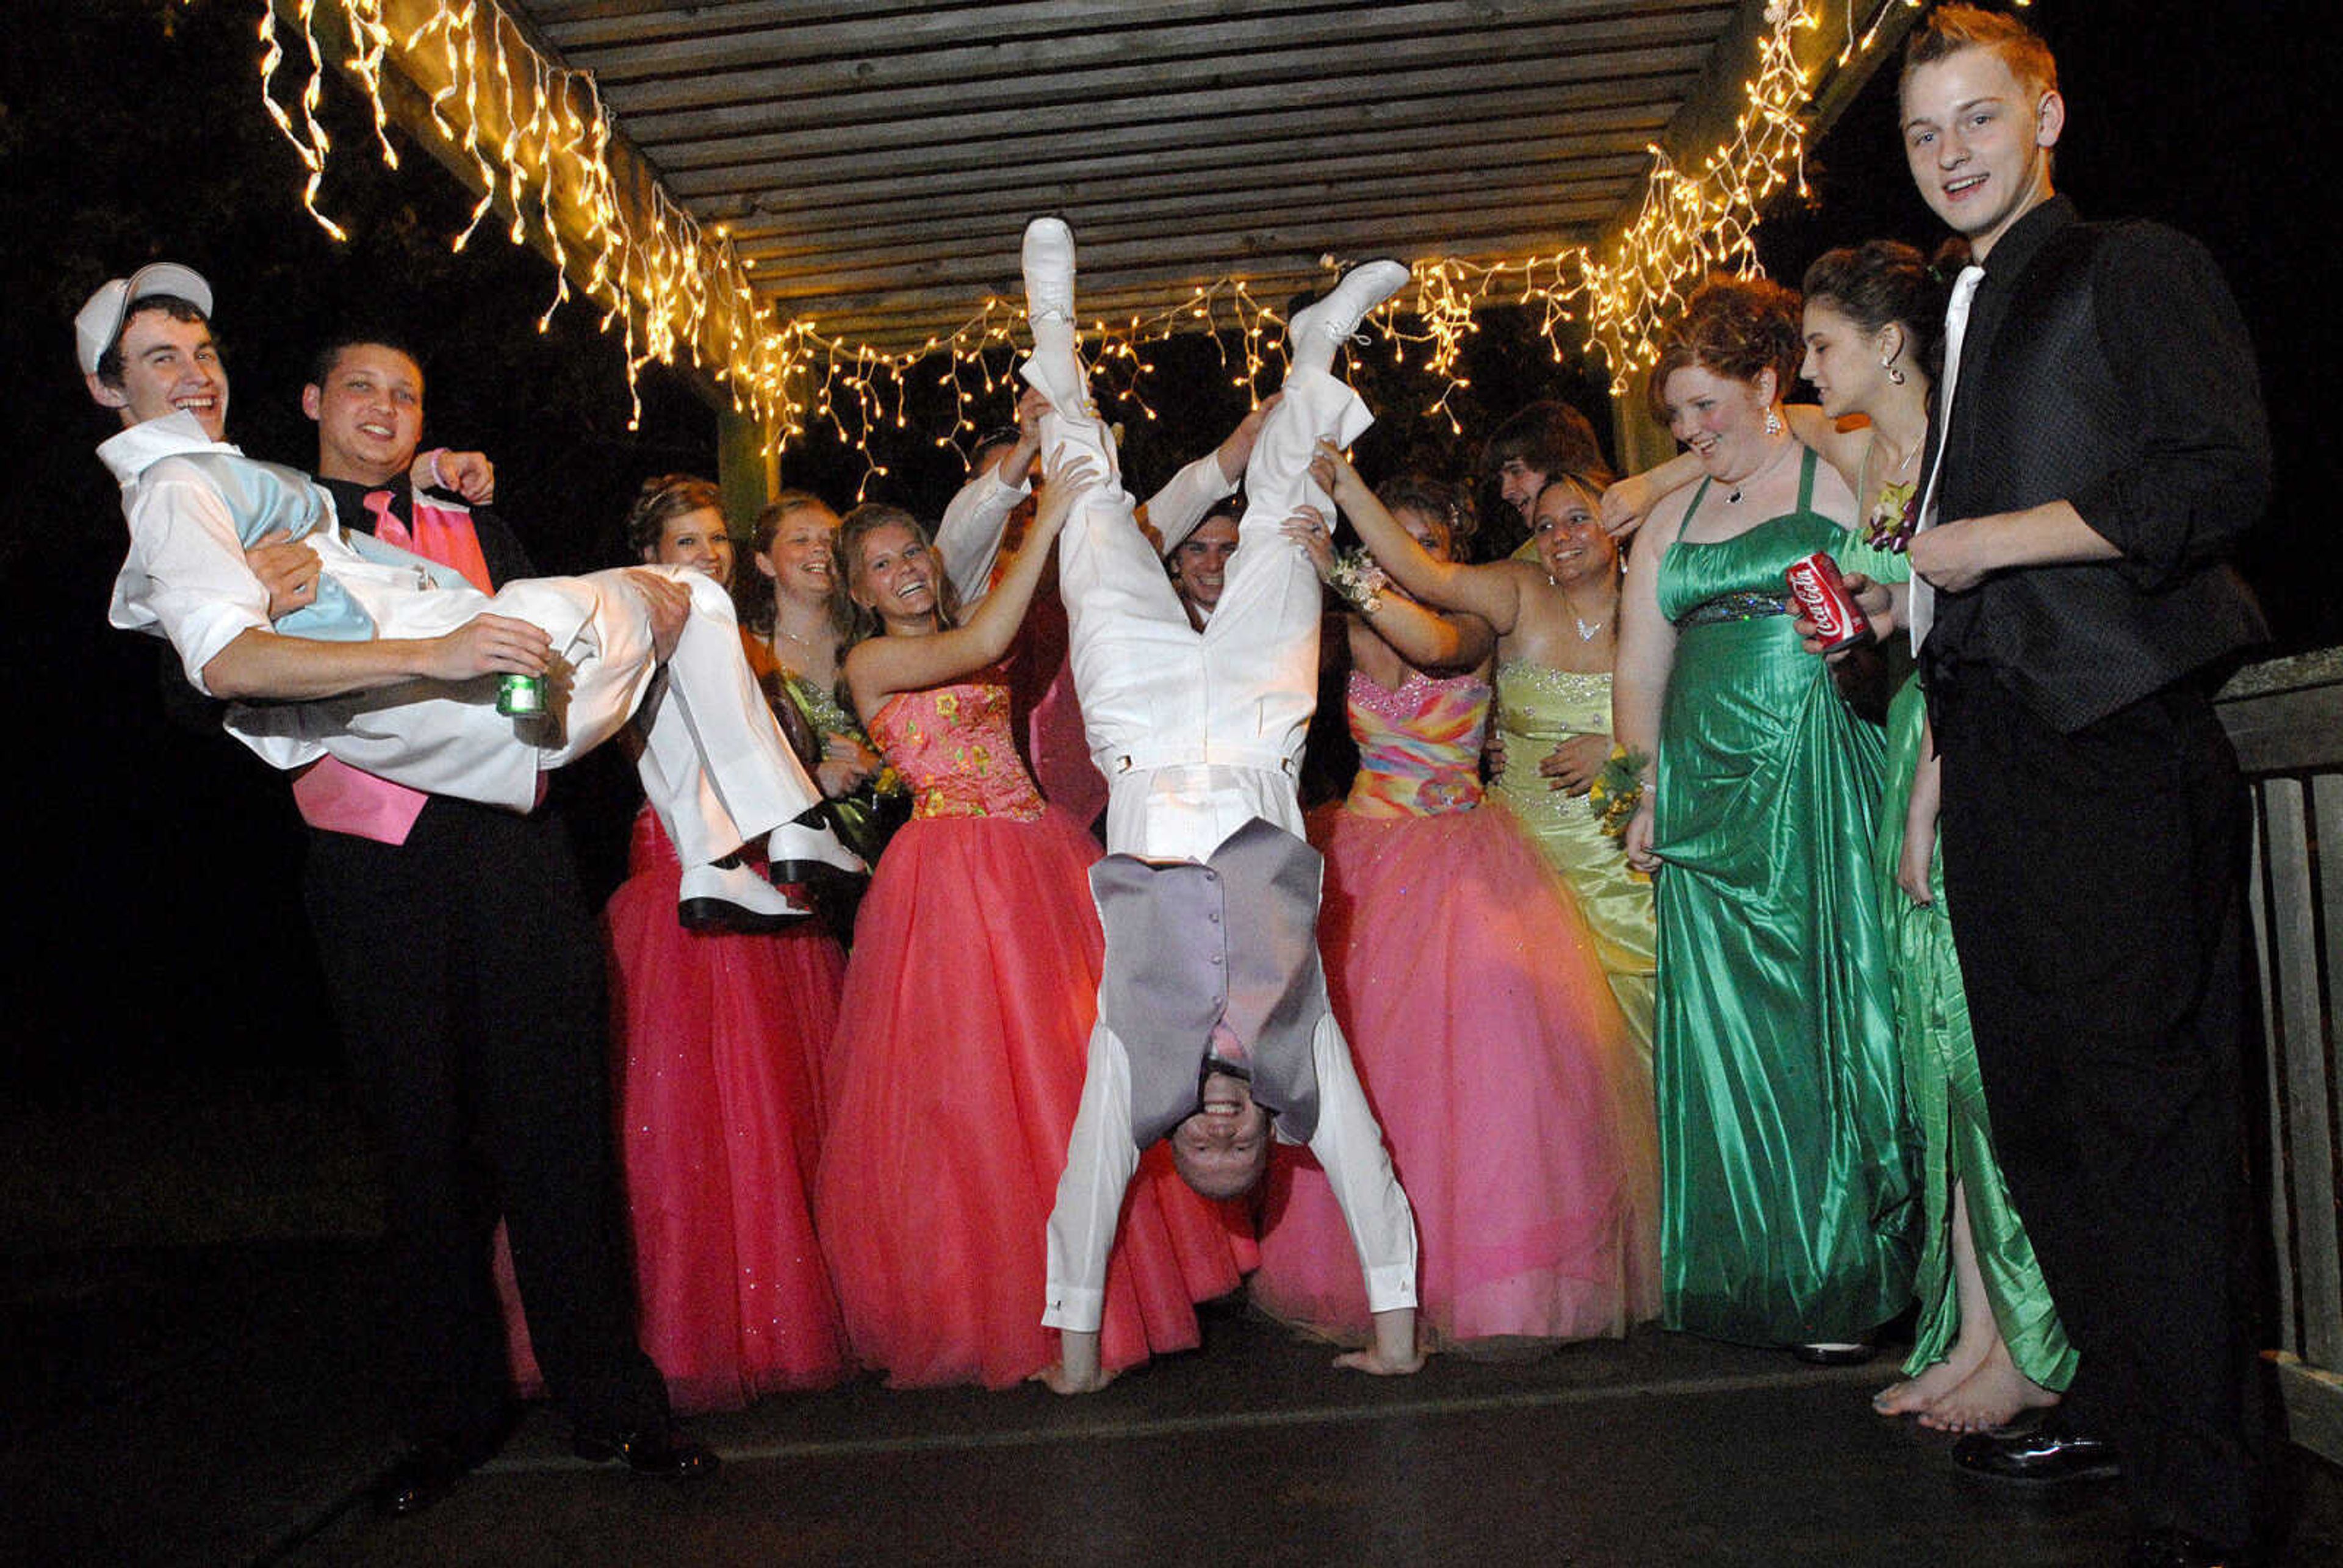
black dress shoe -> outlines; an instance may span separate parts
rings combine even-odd
[[[501,1431],[475,1437],[427,1439],[414,1443],[375,1479],[370,1487],[371,1504],[377,1514],[388,1518],[409,1517],[427,1510],[447,1493],[461,1480],[494,1454],[505,1433]]]
[[[580,1458],[599,1463],[620,1459],[635,1473],[679,1480],[692,1479],[713,1473],[721,1462],[713,1452],[669,1425],[607,1438],[579,1433],[573,1439],[573,1452]]]
[[[1967,1434],[1954,1443],[1954,1462],[1966,1471],[1996,1480],[2043,1485],[2111,1479],[2119,1474],[2119,1465],[2112,1445],[2046,1424],[2025,1431],[2002,1430]]]
[[[2203,1539],[2171,1526],[2142,1533],[2132,1540],[2126,1557],[2127,1568],[2257,1568],[2268,1559],[2252,1549],[2225,1550]]]

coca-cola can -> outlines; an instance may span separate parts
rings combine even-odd
[[[1807,618],[1814,624],[1821,652],[1828,653],[1857,644],[1870,636],[1871,627],[1848,593],[1837,563],[1825,552],[1818,551],[1786,567],[1784,577]]]

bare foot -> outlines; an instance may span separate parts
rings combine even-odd
[[[1932,1429],[1954,1432],[1980,1432],[2006,1425],[2023,1410],[2047,1408],[2060,1402],[2060,1395],[2036,1383],[2016,1370],[2004,1342],[1996,1336],[1984,1362],[1956,1389],[1944,1395],[1919,1415],[1920,1423]]]
[[[1408,1359],[1392,1357],[1377,1347],[1370,1347],[1364,1350],[1350,1352],[1337,1357],[1333,1363],[1336,1368],[1359,1371],[1379,1376],[1396,1376],[1412,1374],[1421,1370],[1426,1359],[1424,1352],[1419,1348]]]
[[[1887,1386],[1872,1398],[1874,1411],[1885,1417],[1924,1412],[1966,1381],[1986,1362],[1989,1347],[1957,1340],[1949,1357],[1935,1363],[1917,1375]]]
[[[1042,1383],[1056,1393],[1071,1396],[1099,1392],[1111,1382],[1118,1374],[1112,1372],[1101,1371],[1086,1378],[1077,1373],[1069,1373],[1063,1362],[1055,1362],[1030,1375],[1026,1381]]]

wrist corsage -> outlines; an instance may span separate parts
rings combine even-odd
[[[1382,608],[1381,591],[1391,584],[1389,577],[1363,548],[1337,555],[1327,572],[1326,582],[1342,599],[1362,615],[1371,617]]]
[[[1622,837],[1644,797],[1644,771],[1652,760],[1645,752],[1614,744],[1605,763],[1589,787],[1588,803],[1603,833],[1614,839]]]

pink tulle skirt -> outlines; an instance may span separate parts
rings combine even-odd
[[[1368,819],[1335,806],[1312,814],[1311,837],[1328,859],[1320,934],[1332,1001],[1418,1222],[1421,1260],[1419,1328],[1439,1346],[1614,1336],[1657,1312],[1655,1131],[1649,1074],[1614,1000],[1577,909],[1519,826],[1498,808],[1426,817]],[[1304,1151],[1282,1149],[1271,1176],[1252,1299],[1273,1316],[1339,1341],[1362,1341],[1371,1329],[1357,1258],[1323,1173]]]
[[[820,1062],[835,1025],[846,960],[837,943],[816,920],[769,936],[686,932],[676,920],[680,867],[656,818],[646,808],[636,821],[628,878],[607,905],[618,1144],[635,1262],[640,1343],[662,1373],[676,1409],[689,1412],[740,1408],[764,1393],[834,1383],[848,1369],[843,1326],[812,1226],[811,1194],[821,1135]],[[518,1387],[532,1396],[542,1387],[514,1301],[500,1233],[498,1263]]]
[[[640,1339],[681,1410],[736,1408],[765,1392],[828,1384],[847,1370],[842,1325],[813,1230],[811,1195],[822,1132],[820,1063],[834,1030],[846,960],[836,941],[816,920],[771,936],[687,933],[676,921],[679,868],[653,818],[645,813],[657,857],[648,867],[639,823],[635,874],[608,902],[613,1029],[624,1052],[616,1084],[620,1155],[636,1258]]]
[[[1081,1092],[1103,944],[1086,880],[1096,844],[1055,809],[1033,823],[996,818],[915,819],[891,840],[860,910],[840,1024],[828,1064],[830,1109],[814,1211],[856,1358],[900,1387],[975,1382],[995,1388],[1013,1385],[1057,1360],[1056,1332],[1043,1328],[1046,1224]],[[1150,1151],[1131,1186],[1108,1281],[1101,1362],[1114,1370],[1200,1342],[1193,1303],[1232,1292],[1252,1258],[1249,1230],[1229,1208],[1200,1199],[1177,1180],[1161,1148]]]

